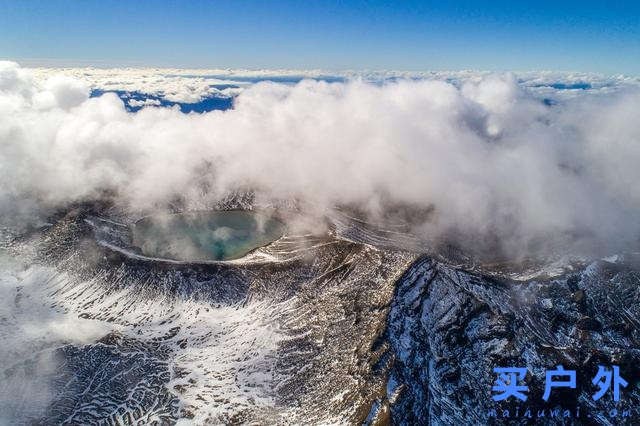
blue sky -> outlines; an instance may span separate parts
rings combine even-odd
[[[487,70],[521,70],[540,69],[589,71],[640,75],[640,2],[604,2],[432,1],[385,2],[381,1],[323,1],[309,0],[287,1],[174,1],[140,0],[132,1],[0,0],[0,57],[30,64],[77,65],[113,65],[202,67],[365,69],[440,70],[476,69]]]

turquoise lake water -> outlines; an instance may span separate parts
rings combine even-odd
[[[139,248],[145,256],[186,261],[227,260],[240,258],[255,249],[276,240],[282,236],[285,230],[283,223],[260,212],[242,211],[217,211],[213,212],[196,212],[150,216],[142,219],[133,226],[133,244]]]

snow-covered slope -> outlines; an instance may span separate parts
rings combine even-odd
[[[593,414],[597,424],[615,424],[603,414],[615,405],[608,399],[592,402],[587,378],[599,364],[621,364],[626,378],[638,377],[639,299],[637,264],[634,255],[593,262],[552,278],[543,272],[534,280],[513,279],[496,269],[476,267],[476,272],[415,252],[417,242],[393,229],[381,229],[339,212],[333,215],[331,233],[324,235],[289,235],[237,261],[205,263],[166,262],[145,258],[121,246],[128,239],[122,216],[110,216],[90,205],[53,219],[51,224],[27,234],[6,237],[3,250],[3,359],[7,360],[2,387],[4,420],[11,423],[76,424],[171,424],[178,422],[239,424],[354,424],[392,421],[396,424],[484,424],[491,409],[514,408],[512,403],[492,403],[493,366],[526,365],[532,373],[529,385],[533,396],[543,391],[543,370],[558,365],[578,370],[584,387],[572,395],[550,400],[549,407],[573,405]],[[624,406],[635,407],[640,397],[635,385],[624,392]],[[538,397],[530,407],[543,408]]]

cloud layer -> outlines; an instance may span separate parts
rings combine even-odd
[[[256,82],[268,80],[284,83],[295,83],[304,79],[312,79],[330,81],[345,81],[358,80],[376,84],[398,80],[426,80],[445,81],[459,85],[491,75],[487,72],[467,71],[408,72],[404,71],[346,71],[334,72],[319,70],[285,70],[200,69],[122,68],[90,68],[33,68],[28,70],[36,82],[43,82],[53,76],[64,75],[83,82],[92,90],[136,92],[149,95],[173,102],[188,103],[195,103],[209,97],[224,97],[235,96]],[[570,89],[575,88],[607,92],[623,85],[633,85],[640,86],[640,79],[621,75],[612,77],[594,73],[564,72],[520,72],[514,74],[518,84],[533,91],[552,96],[562,95],[571,97],[584,90],[564,90],[560,92],[556,88]]]
[[[376,218],[401,209],[425,239],[452,236],[466,243],[490,248],[495,240],[506,253],[526,253],[531,247],[560,240],[585,241],[604,247],[635,243],[640,233],[638,213],[640,206],[640,116],[640,93],[635,82],[627,79],[593,80],[585,87],[583,77],[558,85],[549,73],[524,76],[471,74],[453,81],[449,78],[390,79],[372,82],[358,78],[336,83],[304,80],[296,84],[258,83],[243,88],[231,110],[186,115],[176,109],[147,107],[136,113],[127,113],[121,100],[111,93],[90,99],[88,82],[56,74],[43,78],[12,63],[0,64],[0,213],[35,204],[56,206],[109,193],[131,208],[147,208],[169,202],[178,195],[193,203],[221,196],[237,188],[253,188],[263,197],[296,199],[321,208],[342,205],[354,206]]]

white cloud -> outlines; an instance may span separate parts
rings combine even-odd
[[[35,81],[43,81],[54,75],[62,74],[84,82],[89,88],[109,91],[117,90],[141,93],[160,97],[168,101],[184,103],[196,103],[205,98],[215,96],[227,97],[239,94],[256,80],[271,79],[293,81],[306,78],[315,79],[332,79],[359,80],[376,83],[399,79],[446,81],[459,85],[469,81],[477,81],[490,75],[490,72],[467,71],[410,72],[404,71],[346,71],[334,72],[319,70],[286,70],[196,69],[120,68],[89,68],[34,68],[29,70]],[[521,86],[533,88],[541,94],[571,97],[575,91],[569,90],[558,91],[549,85],[560,83],[567,85],[588,84],[592,90],[610,91],[621,86],[640,85],[640,79],[621,75],[612,77],[594,73],[554,72],[520,72],[514,74]],[[223,87],[230,84],[234,87]]]
[[[121,100],[111,93],[81,102],[82,84],[40,82],[46,71],[33,78],[16,66],[4,66],[0,104],[0,186],[5,204],[29,197],[50,206],[98,195],[105,190],[116,191],[119,202],[141,209],[169,201],[178,194],[194,204],[238,187],[254,187],[262,196],[295,198],[323,208],[337,204],[357,205],[373,216],[387,212],[389,204],[409,206],[433,213],[414,218],[421,233],[428,238],[454,233],[483,246],[489,238],[498,238],[510,253],[526,251],[534,241],[554,241],[558,236],[583,235],[603,246],[623,239],[636,240],[640,230],[634,214],[640,206],[637,165],[640,159],[640,121],[633,119],[640,106],[640,95],[634,81],[591,77],[592,90],[553,90],[551,74],[501,75],[470,73],[434,73],[427,79],[369,83],[358,79],[335,84],[306,80],[294,85],[260,83],[244,88],[232,110],[186,115],[175,109],[154,108],[128,114]],[[153,78],[143,70],[127,71],[102,70],[113,81],[130,81],[134,91]],[[560,103],[548,108],[540,100],[551,93]],[[209,189],[205,194],[199,184],[205,180]],[[547,82],[541,95],[540,82]],[[53,104],[40,100],[53,97]],[[583,81],[587,75],[571,77]]]
[[[236,85],[244,88],[248,83],[210,78],[196,72],[192,74],[186,74],[182,71],[167,69],[111,69],[89,68],[38,68],[29,70],[36,81],[44,81],[54,75],[63,75],[82,82],[92,89],[107,91],[117,91],[138,92],[149,95],[157,96],[168,101],[184,103],[196,103],[207,97],[225,97],[236,94],[239,90],[234,88],[218,89],[214,85]]]
[[[130,99],[126,102],[132,107],[154,106],[160,106],[161,104],[160,100],[154,99],[146,99],[142,100]]]

